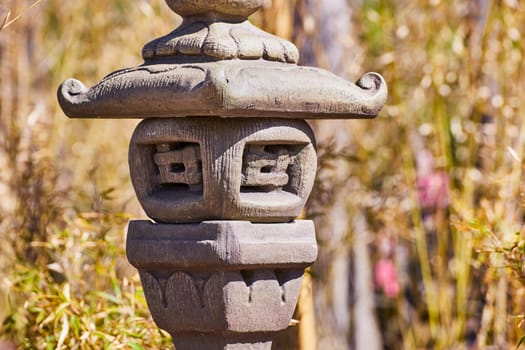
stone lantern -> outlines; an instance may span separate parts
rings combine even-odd
[[[260,8],[265,0],[167,0],[168,7],[183,17],[183,23],[172,32],[145,45],[142,51],[144,62],[141,66],[116,71],[89,89],[77,80],[67,80],[59,87],[58,98],[63,111],[71,118],[142,118],[130,141],[129,162],[132,182],[141,205],[152,220],[138,220],[128,223],[127,254],[130,263],[138,269],[150,310],[157,325],[171,334],[177,350],[196,349],[271,349],[273,334],[288,327],[297,302],[304,269],[315,261],[317,253],[314,225],[310,220],[295,220],[302,210],[313,186],[316,169],[315,138],[305,119],[330,118],[371,118],[377,115],[387,97],[386,85],[380,75],[368,72],[355,85],[321,69],[298,66],[298,51],[294,44],[260,30],[247,21],[247,17]]]

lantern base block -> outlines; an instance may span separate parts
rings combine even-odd
[[[229,350],[262,350],[271,349],[273,337],[289,326],[298,298],[305,268],[315,261],[317,254],[314,224],[307,220],[299,220],[288,223],[265,224],[246,221],[207,221],[196,224],[167,224],[138,220],[129,223],[127,242],[127,255],[129,260],[139,271],[146,299],[155,323],[172,335],[176,349]]]
[[[177,350],[193,350],[197,349],[216,350],[272,350],[272,338],[278,333],[262,333],[258,334],[237,333],[227,334],[205,333],[177,333],[172,335],[174,344]]]

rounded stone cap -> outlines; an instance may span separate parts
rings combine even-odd
[[[231,17],[246,18],[262,6],[264,0],[166,0],[169,7],[174,11],[184,17],[197,16],[203,16],[212,13],[218,14],[227,17]]]

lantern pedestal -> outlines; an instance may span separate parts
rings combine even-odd
[[[286,329],[292,317],[298,297],[305,267],[316,261],[317,251],[313,222],[300,220],[289,223],[267,224],[254,224],[247,221],[207,221],[197,224],[158,224],[147,221],[131,221],[128,229],[127,250],[128,259],[139,271],[150,311],[157,325],[171,334],[178,349],[244,349],[242,344],[250,344],[249,349],[270,349],[273,333]]]
[[[224,334],[194,333],[179,333],[174,336],[174,344],[177,350],[194,350],[198,349],[213,350],[272,350],[272,339],[275,335],[274,333],[248,334]]]

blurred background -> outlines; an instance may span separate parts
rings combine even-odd
[[[525,6],[518,0],[272,0],[251,18],[254,23],[295,43],[301,51],[301,64],[320,66],[353,81],[369,70],[382,73],[391,91],[387,105],[375,120],[314,122],[319,148],[319,169],[316,185],[305,216],[315,220],[320,250],[318,262],[309,270],[295,318],[300,322],[281,335],[278,349],[513,349],[525,342],[525,255],[524,208],[525,94],[524,64]],[[127,161],[128,142],[137,120],[68,120],[58,108],[55,91],[62,81],[73,76],[90,86],[115,69],[141,64],[141,45],[172,30],[181,21],[161,0],[111,1],[6,0],[0,2],[0,284],[0,349],[170,349],[170,337],[153,326],[136,272],[127,262],[123,248],[127,220],[143,216],[130,184]]]

